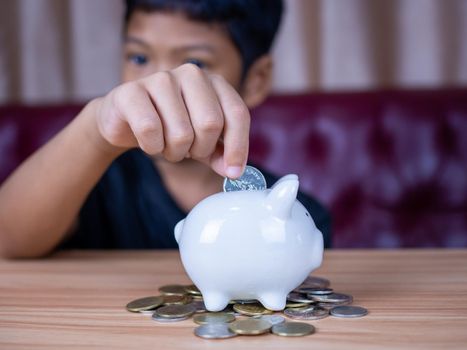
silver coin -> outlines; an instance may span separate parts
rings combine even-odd
[[[323,295],[311,295],[310,293],[309,297],[314,300],[321,303],[333,303],[341,305],[344,305],[352,303],[353,299],[354,298],[350,295],[339,293],[331,293],[333,294]]]
[[[299,292],[304,294],[311,295],[328,295],[333,293],[333,289],[331,288],[310,287],[304,287],[299,289]]]
[[[298,303],[302,303],[311,304],[315,302],[307,297],[300,293],[294,292],[288,293],[287,300],[290,301]]]
[[[356,306],[336,306],[329,311],[332,316],[344,318],[350,318],[361,317],[367,315],[368,311],[368,310],[362,307]]]
[[[204,301],[200,300],[194,300],[188,305],[194,305],[196,309],[195,312],[196,313],[203,313],[207,311],[206,307],[205,306]]]
[[[315,320],[324,318],[329,316],[329,311],[321,307],[311,306],[312,307],[296,308],[288,308],[284,310],[284,314],[288,317],[293,319],[310,320]]]
[[[251,166],[247,165],[244,172],[238,179],[224,178],[223,188],[224,192],[238,191],[249,190],[266,190],[266,181],[263,174],[257,169]]]
[[[337,306],[342,306],[342,304],[336,303],[323,303],[325,302],[321,303],[319,302],[315,305],[321,307],[327,310],[329,310]]]
[[[194,334],[199,337],[207,339],[221,339],[230,338],[238,335],[230,330],[228,325],[224,323],[215,323],[213,324],[207,324],[198,326],[194,330]]]
[[[177,322],[185,320],[189,318],[188,316],[180,317],[163,317],[156,314],[153,314],[152,316],[152,320],[159,322],[166,323]]]
[[[285,318],[279,315],[260,315],[259,318],[269,322],[274,326],[274,325],[281,324],[285,322]]]
[[[139,311],[140,314],[149,315],[153,316],[152,315],[154,314],[155,310],[143,310]]]
[[[308,276],[301,284],[296,290],[298,291],[299,288],[304,287],[309,287],[326,288],[330,286],[330,281],[322,277]]]

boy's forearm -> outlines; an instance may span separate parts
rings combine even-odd
[[[94,115],[97,104],[96,100],[88,104],[75,119],[49,142],[20,166],[0,188],[0,254],[9,257],[34,257],[46,254],[61,241],[76,219],[78,213],[88,194],[113,160],[124,151],[111,146],[105,142],[99,134]]]

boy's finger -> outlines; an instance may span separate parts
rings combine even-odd
[[[223,177],[227,177],[227,175],[225,171],[224,160],[224,149],[223,144],[219,142],[216,147],[215,151],[210,155],[210,157],[200,160],[204,163],[209,166],[217,173],[221,176]]]
[[[160,72],[150,77],[145,80],[145,85],[157,108],[163,128],[165,143],[165,148],[163,154],[166,159],[173,162],[181,161],[185,158],[193,143],[194,135],[193,128],[181,94],[180,87],[170,72]]]
[[[229,85],[224,79],[215,75],[211,77],[212,84],[217,93],[218,99],[221,105],[225,119],[224,121],[223,142],[224,147],[223,160],[225,172],[228,177],[237,178],[242,175],[248,158],[250,121],[250,114],[245,104],[234,88]]]
[[[145,152],[149,154],[156,154],[161,153],[164,149],[164,139],[162,125],[157,112],[152,103],[147,91],[141,86],[135,83],[129,83],[122,86],[116,92],[114,97],[115,99],[114,103],[129,125],[140,148]]]
[[[214,151],[224,126],[224,118],[221,107],[210,81],[206,74],[197,67],[191,64],[187,64],[178,68],[177,73],[180,73],[180,81],[182,89],[183,98],[189,114],[195,137],[193,143],[189,152],[192,158],[199,159],[209,157]]]

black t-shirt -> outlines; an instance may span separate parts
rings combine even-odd
[[[151,159],[140,150],[135,149],[124,154],[115,160],[92,191],[82,207],[79,216],[78,230],[61,244],[60,248],[93,249],[145,249],[156,248],[161,249],[178,247],[173,232],[176,223],[186,217],[187,213],[180,208],[165,187],[159,174]],[[307,208],[324,237],[325,247],[330,247],[330,217],[327,211],[315,200],[299,191],[298,200]],[[265,177],[268,187],[272,186],[278,178],[259,168]]]

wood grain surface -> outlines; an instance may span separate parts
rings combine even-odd
[[[95,349],[269,349],[467,349],[467,250],[332,250],[325,253],[323,266],[312,275],[329,278],[335,291],[353,294],[354,304],[366,307],[369,311],[368,316],[357,319],[341,319],[332,317],[310,322],[318,328],[315,334],[298,338],[286,338],[273,335],[241,336],[224,340],[207,340],[196,337],[193,333],[195,325],[192,320],[169,324],[161,324],[151,320],[150,316],[127,312],[124,305],[132,299],[156,294],[159,286],[172,283],[189,284],[188,280],[176,251],[82,251],[60,252],[43,260],[0,260],[0,349],[75,349],[80,348]]]

